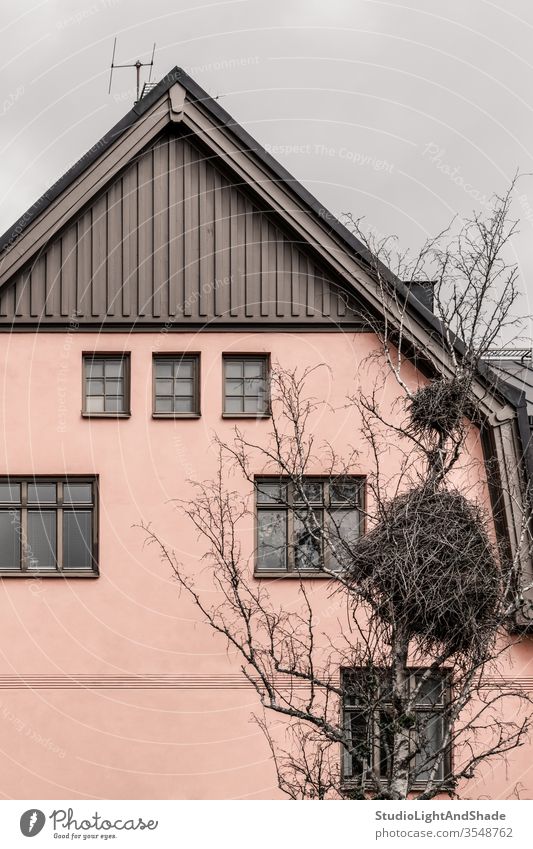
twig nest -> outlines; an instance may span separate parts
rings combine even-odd
[[[482,643],[497,612],[501,589],[501,576],[492,545],[485,531],[482,512],[459,493],[442,490],[431,490],[426,487],[416,489],[394,499],[385,506],[382,519],[376,527],[360,539],[354,549],[350,572],[354,584],[359,584],[378,615],[390,622],[402,625],[411,638],[418,638],[422,646],[444,645],[450,653],[475,651]]]
[[[464,382],[454,377],[453,379],[439,379],[418,390],[408,404],[408,409],[411,423],[416,432],[422,435],[427,435],[433,432],[445,435],[449,435],[455,431],[465,414],[465,405],[468,395]]]

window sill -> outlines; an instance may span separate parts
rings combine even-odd
[[[267,419],[271,418],[271,413],[248,413],[244,412],[236,413],[232,413],[222,412],[222,418],[235,419]]]
[[[46,578],[87,578],[92,579],[101,577],[99,571],[85,570],[73,570],[55,570],[57,571],[46,570],[40,571],[36,570],[28,571],[0,571],[0,579],[9,578],[23,579]]]
[[[81,415],[84,418],[91,418],[114,419],[126,419],[131,417],[131,412],[110,413],[93,413],[82,411]]]
[[[361,783],[347,779],[346,779],[341,782],[341,791],[349,791],[357,789],[361,789]],[[425,789],[427,783],[423,781],[421,782],[414,782],[411,787],[410,793],[418,792]],[[372,781],[366,779],[362,788],[364,792],[372,793],[374,788]],[[444,786],[437,792],[444,793],[452,792],[453,788],[451,782],[448,787]]]
[[[197,419],[201,418],[201,413],[152,413],[152,419]]]
[[[334,575],[321,571],[315,572],[310,570],[298,572],[296,571],[260,571],[254,570],[253,576],[258,579],[265,578],[270,579],[274,578],[291,579],[317,579],[322,580],[326,579],[331,580],[335,579]]]

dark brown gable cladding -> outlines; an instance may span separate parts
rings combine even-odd
[[[332,328],[340,324],[361,325],[361,314],[352,295],[348,296],[314,260],[308,247],[275,225],[270,214],[255,205],[243,187],[230,180],[208,155],[182,136],[165,132],[122,171],[121,175],[37,255],[3,288],[0,297],[0,326],[63,326],[73,320],[82,325],[157,325],[167,323],[203,325],[240,323],[311,324]]]

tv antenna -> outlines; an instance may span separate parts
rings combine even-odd
[[[138,58],[134,63],[122,64],[115,63],[115,55],[116,51],[117,37],[115,37],[114,42],[110,72],[108,95],[111,91],[113,71],[116,68],[136,68],[136,103],[140,100],[141,94],[140,82],[141,78],[141,67],[150,67],[150,71],[148,81],[145,85],[146,86],[150,84],[154,60],[156,45],[154,41],[151,62],[141,62]]]

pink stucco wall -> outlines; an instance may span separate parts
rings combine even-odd
[[[222,352],[266,352],[285,366],[313,366],[324,361],[331,367],[315,373],[310,390],[331,403],[314,421],[317,436],[329,439],[340,453],[357,440],[357,414],[343,407],[346,395],[372,383],[380,365],[366,359],[376,343],[370,334],[314,333],[175,333],[91,334],[74,331],[67,333],[14,334],[3,338],[0,361],[1,429],[0,474],[98,474],[100,482],[100,579],[3,579],[0,586],[0,790],[8,798],[270,798],[279,796],[264,739],[249,718],[258,705],[253,692],[242,684],[224,643],[198,621],[195,612],[178,594],[169,569],[161,563],[154,548],[143,548],[143,534],[134,524],[150,520],[182,561],[196,568],[201,548],[168,500],[189,494],[186,478],[211,478],[214,470],[213,432],[228,437],[234,423],[221,418]],[[126,420],[83,419],[80,414],[82,351],[131,351],[131,418]],[[199,420],[152,420],[152,352],[192,350],[201,352],[202,416]],[[63,689],[72,675],[129,677],[147,674],[206,677],[206,689]],[[507,770],[488,771],[482,781],[472,782],[468,796],[505,798],[519,782],[523,798],[533,798],[530,748],[514,753]],[[323,581],[312,583],[313,602],[324,630],[335,629],[337,619]],[[515,651],[514,677],[528,676],[533,659],[532,647],[524,644]],[[6,689],[4,677],[16,675],[43,677],[42,689]],[[260,442],[269,431],[266,420],[241,423]],[[291,581],[278,581],[272,591],[289,599],[296,589]],[[398,389],[391,378],[382,393],[385,406],[392,405]],[[469,447],[471,457],[481,459],[481,447],[474,432]],[[252,527],[244,532],[243,543],[252,547]],[[353,472],[366,472],[364,453]],[[487,497],[482,483],[477,484],[477,495]],[[391,468],[398,459],[391,451]]]

